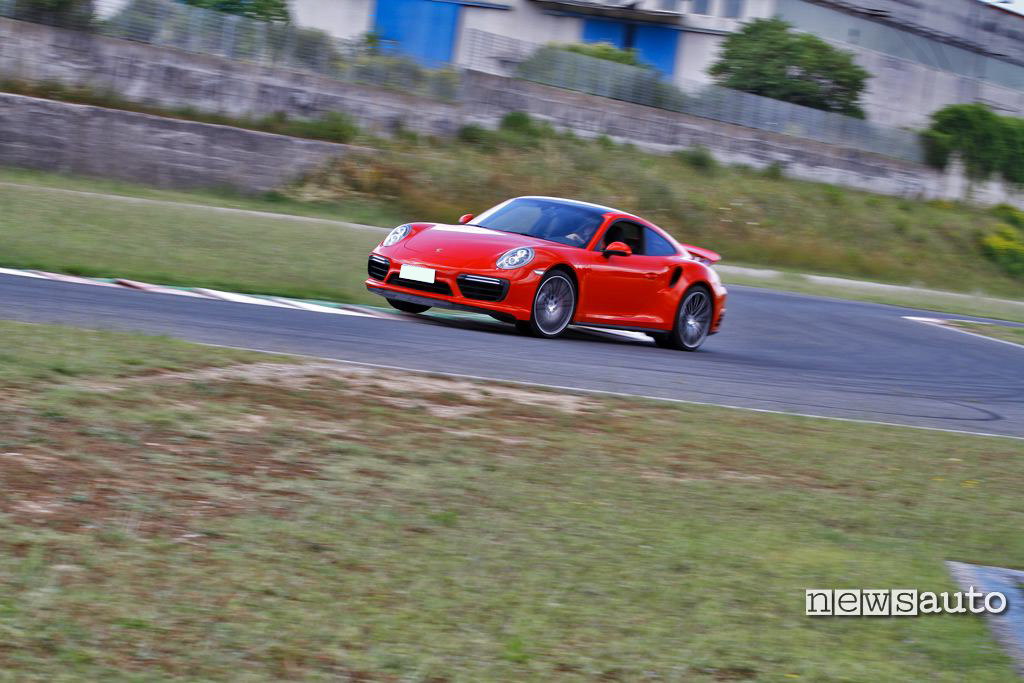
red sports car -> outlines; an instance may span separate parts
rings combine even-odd
[[[725,310],[726,291],[712,265],[721,258],[712,251],[679,243],[659,227],[635,215],[599,205],[564,199],[532,196],[510,199],[474,218],[470,213],[460,218],[460,224],[412,223],[397,227],[369,254],[367,290],[385,297],[396,310],[419,314],[433,307],[483,312],[537,336],[556,337],[571,324],[639,331],[651,335],[659,345],[693,351],[720,328]]]

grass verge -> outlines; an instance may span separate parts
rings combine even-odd
[[[912,619],[811,619],[803,616],[803,589],[811,587],[914,587],[924,590],[956,590],[942,563],[949,560],[1024,567],[1019,492],[1024,481],[1024,451],[1017,441],[606,397],[574,395],[212,349],[147,337],[0,323],[0,425],[0,671],[12,679],[195,680],[613,680],[1006,681],[1013,672],[980,620],[969,616],[929,616]]]
[[[1024,302],[988,297],[980,294],[970,295],[961,293],[886,285],[867,281],[845,280],[786,271],[767,271],[768,274],[752,274],[749,269],[726,266],[719,268],[723,281],[730,285],[742,285],[850,300],[884,304],[917,309],[1019,322],[1024,322]]]
[[[157,283],[206,287],[235,291],[343,301],[365,301],[369,298],[361,284],[368,253],[381,238],[379,231],[361,230],[299,218],[230,214],[198,206],[122,202],[100,195],[73,194],[0,185],[0,239],[3,243],[2,265],[100,277],[121,277]],[[243,208],[254,208],[255,200],[249,200]]]
[[[947,321],[946,324],[964,330],[998,339],[1015,343],[1024,346],[1024,327],[1016,327],[974,323],[966,321]]]

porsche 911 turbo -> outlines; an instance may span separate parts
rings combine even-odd
[[[476,216],[465,214],[458,224],[414,222],[395,227],[369,255],[367,289],[386,298],[396,310],[419,314],[433,307],[483,312],[537,337],[558,337],[571,325],[647,332],[661,346],[694,351],[719,330],[725,313],[727,293],[712,265],[721,259],[716,252],[678,242],[656,225],[635,215],[600,205],[552,197],[530,196],[510,199]]]

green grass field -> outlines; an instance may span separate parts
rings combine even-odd
[[[0,185],[0,240],[3,244],[1,265],[93,276],[121,277],[165,284],[200,286],[246,292],[347,301],[370,300],[361,284],[368,253],[383,236],[378,230],[357,230],[303,218],[259,216],[218,212],[211,207],[121,202],[105,196],[53,192],[46,186],[35,189]],[[146,191],[144,199],[192,199],[191,195],[164,192],[157,197]],[[240,209],[263,208],[257,199],[227,201]],[[367,217],[360,206],[350,214],[334,215],[336,219],[354,220]],[[76,181],[75,189],[80,190],[84,182]],[[199,197],[212,202],[216,196]]]
[[[375,680],[489,681],[510,680],[1008,681],[1013,671],[980,619],[962,615],[891,619],[814,619],[803,616],[804,588],[881,587],[956,590],[944,560],[1024,567],[1023,449],[1021,441],[537,390],[299,361],[131,335],[0,323],[0,618],[0,681]]]

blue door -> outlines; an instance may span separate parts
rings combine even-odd
[[[626,23],[590,18],[584,20],[583,29],[583,42],[588,43],[609,43],[621,49],[626,49],[626,33],[627,27]]]
[[[588,43],[600,42],[609,43],[621,49],[634,49],[640,61],[651,65],[664,75],[671,76],[674,72],[678,41],[680,32],[668,27],[644,24],[635,24],[618,21],[586,18],[583,24],[583,42]]]
[[[641,61],[651,64],[664,75],[671,76],[674,72],[678,39],[681,32],[667,27],[648,25],[636,25],[634,46]]]
[[[374,29],[376,35],[398,53],[408,56],[427,66],[438,66],[452,62],[459,15],[460,5],[450,2],[440,2],[433,0],[377,0]]]

